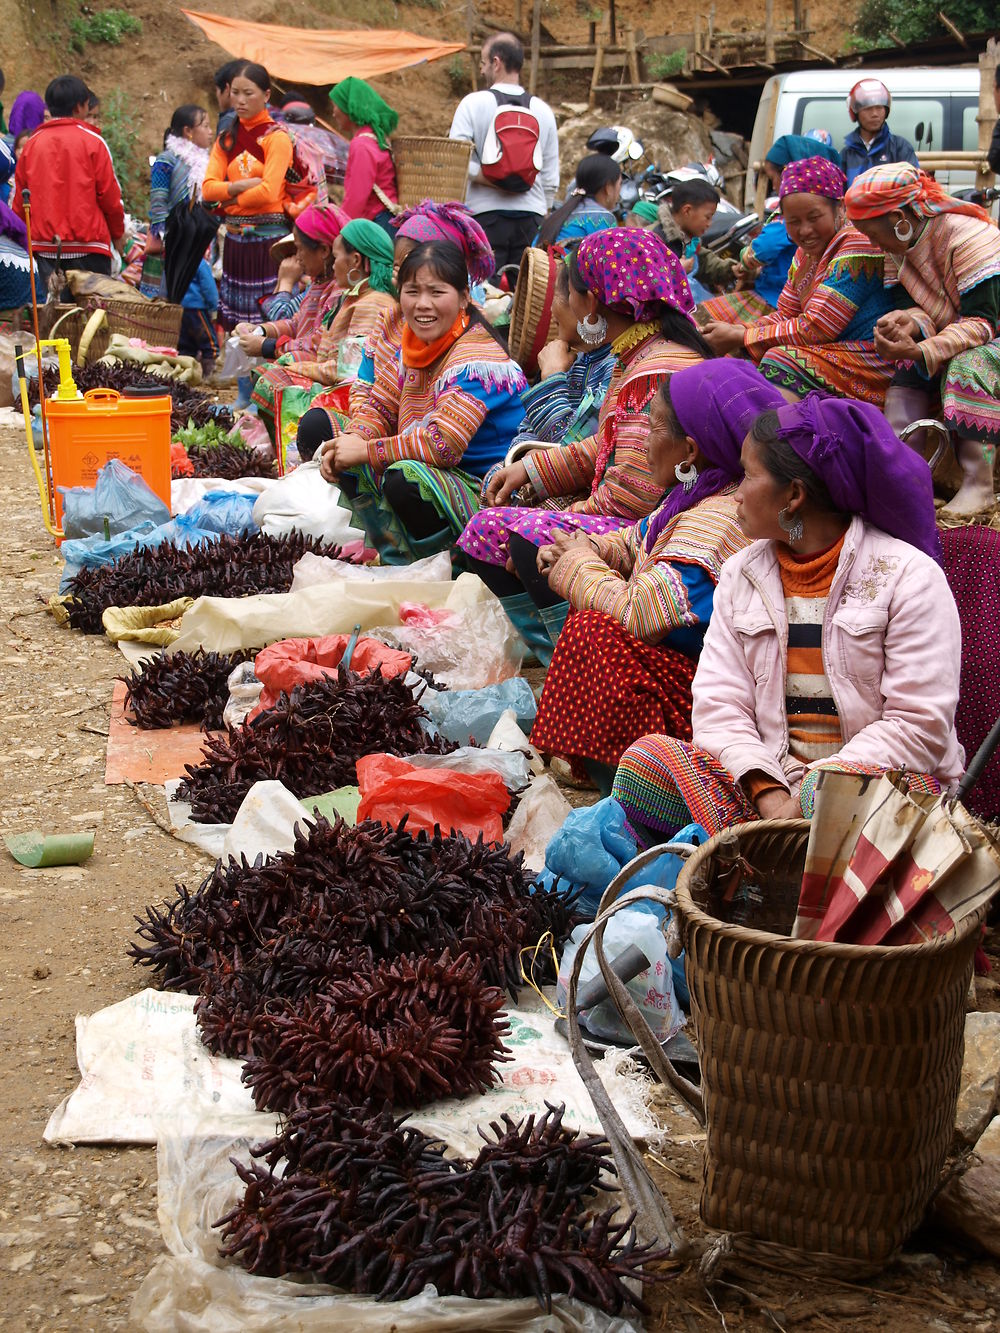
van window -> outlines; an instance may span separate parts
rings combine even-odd
[[[942,150],[943,146],[943,132],[945,111],[943,98],[901,97],[894,98],[889,120],[892,132],[909,140],[918,151]],[[836,148],[841,148],[846,137],[856,127],[850,119],[845,97],[818,97],[801,99],[796,109],[794,132],[803,134],[813,128],[825,128],[831,131]],[[918,141],[915,130],[922,121],[923,137]]]
[[[952,97],[953,108],[959,106],[961,114],[961,128],[962,132],[960,148],[965,151],[976,151],[979,146],[979,128],[977,123],[978,107],[978,102],[971,99],[967,100]]]

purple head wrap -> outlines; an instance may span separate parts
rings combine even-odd
[[[38,93],[31,90],[24,90],[17,95],[12,105],[8,119],[8,130],[14,140],[25,130],[33,131],[43,122],[45,114],[45,104],[43,99]]]
[[[694,308],[694,302],[681,262],[658,236],[650,230],[627,228],[611,228],[586,236],[576,250],[576,266],[588,289],[607,307],[627,307],[640,324],[655,318],[665,304],[688,317]]]
[[[791,162],[782,169],[779,196],[782,200],[788,195],[800,193],[818,195],[834,201],[842,200],[846,190],[846,177],[841,168],[823,157],[818,156]]]
[[[669,380],[670,403],[683,431],[694,440],[709,466],[700,468],[695,485],[687,492],[681,485],[672,487],[664,501],[650,518],[646,536],[646,548],[651,551],[662,530],[672,518],[717,493],[741,477],[741,447],[754,419],[763,411],[777,409],[786,401],[754,366],[745,361],[724,358],[705,362],[674,373]]]
[[[855,514],[879,529],[920,549],[940,563],[942,558],[940,539],[936,524],[931,473],[926,461],[897,437],[882,412],[870,404],[851,399],[825,398],[814,391],[800,402],[778,409],[779,435],[824,483],[834,504],[844,513]]]
[[[492,248],[485,232],[465,205],[452,202],[438,203],[428,199],[400,214],[392,224],[399,238],[409,239],[418,243],[445,240],[456,244],[465,255],[470,281],[483,283],[492,277],[495,267],[495,260]]]

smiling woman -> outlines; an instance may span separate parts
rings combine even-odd
[[[749,327],[712,322],[702,332],[717,353],[747,352],[759,365],[762,372],[791,402],[816,389],[832,395],[856,397],[881,406],[893,369],[875,352],[874,324],[893,304],[883,284],[883,258],[865,236],[843,221],[844,172],[823,156],[790,162],[782,171],[780,193],[782,214],[790,239],[797,247],[775,314],[761,319]]]

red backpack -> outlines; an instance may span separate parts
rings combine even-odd
[[[524,193],[531,189],[542,166],[540,139],[540,126],[537,116],[530,109],[531,95],[527,92],[516,94],[501,93],[494,88],[490,90],[497,102],[497,109],[494,113],[480,156],[482,176],[488,184],[507,193]]]

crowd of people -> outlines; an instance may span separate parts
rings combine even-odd
[[[442,550],[493,590],[530,651],[548,668],[531,740],[572,780],[615,795],[642,841],[662,841],[693,819],[712,831],[746,819],[810,815],[817,773],[831,767],[863,774],[899,768],[917,790],[953,788],[964,764],[955,721],[962,667],[961,617],[944,570],[931,469],[901,429],[937,414],[951,436],[963,483],[945,509],[956,520],[994,507],[994,457],[1000,434],[1000,230],[981,207],[946,194],[889,126],[890,95],[876,80],[862,79],[851,92],[852,132],[839,152],[820,128],[777,140],[763,165],[776,195],[771,214],[736,262],[720,260],[700,243],[720,199],[707,181],[683,182],[661,208],[644,201],[619,225],[620,166],[606,155],[585,156],[562,202],[555,116],[519,83],[524,54],[515,36],[498,33],[482,49],[484,88],[459,102],[450,135],[472,143],[466,200],[400,207],[391,147],[398,114],[362,79],[347,78],[330,91],[335,126],[350,143],[341,205],[311,196],[294,168],[294,140],[272,112],[269,73],[256,63],[235,60],[218,72],[219,130],[201,106],[178,107],[153,166],[142,291],[161,295],[173,216],[197,203],[224,224],[217,318],[261,364],[251,403],[279,451],[294,439],[300,460],[316,458],[315,485],[332,484],[384,564],[405,564]],[[53,81],[11,159],[14,193],[3,215],[3,245],[23,245],[20,189],[30,185],[35,258],[43,282],[56,260],[106,273],[126,228],[111,157],[87,114],[87,85],[70,76]],[[549,336],[529,379],[484,311],[483,288],[514,268],[532,245],[555,267]],[[211,313],[212,288],[196,273],[191,311]],[[52,184],[71,161],[74,199]]]

